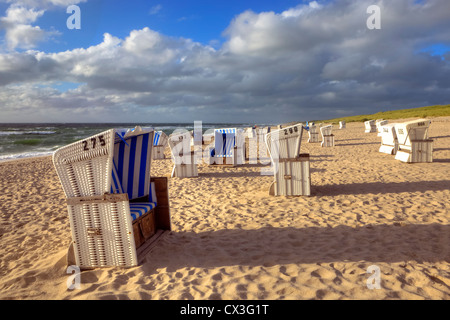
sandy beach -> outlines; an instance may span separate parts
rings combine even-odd
[[[265,300],[342,299],[421,299],[450,300],[450,117],[433,118],[428,136],[434,140],[433,163],[404,164],[392,156],[378,152],[381,139],[376,133],[364,133],[364,123],[348,123],[346,130],[334,125],[335,147],[322,148],[319,143],[307,143],[307,132],[303,137],[301,152],[310,154],[312,196],[308,197],[269,197],[269,187],[274,177],[267,174],[268,164],[247,164],[230,168],[200,165],[198,178],[169,178],[172,229],[146,256],[143,264],[132,268],[107,268],[82,271],[80,289],[69,290],[66,257],[71,236],[64,194],[50,157],[26,159],[0,163],[0,299],[172,299],[261,299]],[[173,164],[171,158],[152,161],[152,176],[170,176]],[[376,266],[380,272],[380,289],[367,287],[370,266]]]

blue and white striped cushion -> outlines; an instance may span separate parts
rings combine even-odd
[[[150,174],[151,152],[153,141],[153,132],[126,139],[126,144],[123,140],[119,140],[115,143],[113,160],[122,189],[123,193],[128,193],[129,199],[134,199],[148,195],[150,191]]]
[[[140,217],[151,210],[156,207],[156,203],[152,202],[147,202],[143,203],[130,203],[130,210],[131,216],[133,221]]]

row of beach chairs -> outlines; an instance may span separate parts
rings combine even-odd
[[[190,132],[184,132],[168,136],[151,128],[142,128],[138,126],[133,129],[111,129],[80,141],[70,144],[55,151],[52,159],[65,194],[72,235],[70,250],[73,262],[82,269],[113,266],[129,267],[138,265],[144,256],[164,233],[171,230],[170,208],[167,177],[150,177],[152,159],[163,159],[165,146],[169,144],[174,162],[172,177],[197,175],[194,156],[191,146],[192,137]],[[272,188],[273,194],[310,195],[309,155],[299,154],[303,128],[301,124],[272,132],[268,129],[253,130],[255,137],[259,135],[270,142],[265,144],[272,160],[278,164],[281,169],[275,171],[275,184]],[[246,154],[238,149],[245,143],[243,130],[233,129],[219,129],[214,132],[214,147],[208,150],[211,165],[232,165],[244,163]],[[277,155],[281,161],[275,161]]]
[[[168,136],[161,131],[137,126],[132,129],[111,129],[58,149],[53,156],[54,165],[65,194],[72,235],[71,251],[76,265],[83,269],[113,266],[129,267],[138,265],[162,235],[171,230],[170,208],[167,177],[150,177],[152,159],[164,159],[164,150],[169,145],[174,163],[172,177],[198,176],[194,148],[205,141],[186,131]],[[273,180],[268,193],[275,196],[309,196],[311,192],[310,161],[309,154],[301,153],[301,144],[304,129],[309,132],[309,143],[318,135],[316,124],[305,125],[300,123],[283,128],[279,126],[277,130],[250,128],[246,131],[236,128],[214,129],[214,143],[212,148],[205,148],[211,165],[226,165],[233,166],[245,163],[246,156],[245,137],[264,139],[265,151],[270,158],[273,171]],[[397,159],[407,162],[432,161],[432,140],[428,139],[429,120],[423,119],[400,124],[384,124],[379,126],[382,143],[380,152],[395,154]],[[335,145],[331,126],[319,126],[323,144]],[[340,129],[345,128],[345,124],[341,124]]]
[[[400,123],[387,123],[387,121],[383,121],[379,126],[378,131],[381,138],[381,145],[378,151],[386,154],[395,155],[395,159],[408,163],[433,162],[433,140],[429,138],[428,133],[431,121],[426,119],[419,119]]]
[[[380,119],[365,121],[365,133],[372,133],[376,132],[379,137],[381,137],[381,145],[378,152],[394,155],[396,160],[408,163],[429,162],[433,162],[433,140],[429,138],[428,133],[431,121],[426,119],[418,119],[400,123],[389,123],[387,120]]]

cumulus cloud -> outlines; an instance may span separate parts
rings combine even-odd
[[[450,46],[450,2],[443,0],[432,0],[419,3],[413,0],[383,1],[355,1],[340,0],[321,4],[315,1],[280,12],[244,12],[235,17],[224,32],[225,42],[218,50],[190,39],[169,37],[148,28],[133,30],[123,39],[106,33],[102,42],[94,46],[51,54],[37,51],[0,53],[0,103],[11,118],[17,108],[33,110],[34,114],[44,110],[63,121],[71,120],[90,121],[101,114],[99,121],[219,121],[282,122],[286,121],[330,118],[336,116],[376,112],[385,109],[448,103],[450,89],[450,65],[448,53],[438,57],[420,49],[438,43]],[[367,7],[374,4],[381,6],[382,30],[370,30],[366,28]],[[60,81],[81,84],[78,88],[61,92],[51,84]],[[30,18],[21,22],[30,24],[39,11],[27,12]]]
[[[24,49],[28,49],[35,48],[39,43],[47,40],[54,36],[59,35],[59,32],[52,30],[44,30],[35,24],[38,19],[44,15],[45,11],[53,7],[67,6],[70,4],[76,4],[87,0],[6,0],[5,2],[10,4],[6,11],[6,15],[4,17],[0,17],[0,30],[4,29],[5,35],[5,39],[6,45],[9,50],[13,50],[17,48]]]

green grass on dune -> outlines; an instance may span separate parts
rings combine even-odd
[[[331,123],[338,123],[339,121],[352,122],[362,122],[370,120],[382,119],[386,120],[393,119],[420,118],[436,117],[445,116],[450,116],[450,105],[437,105],[433,106],[429,106],[417,108],[388,111],[380,112],[374,114],[368,115],[361,115],[338,118],[326,120],[319,120],[319,121]]]

